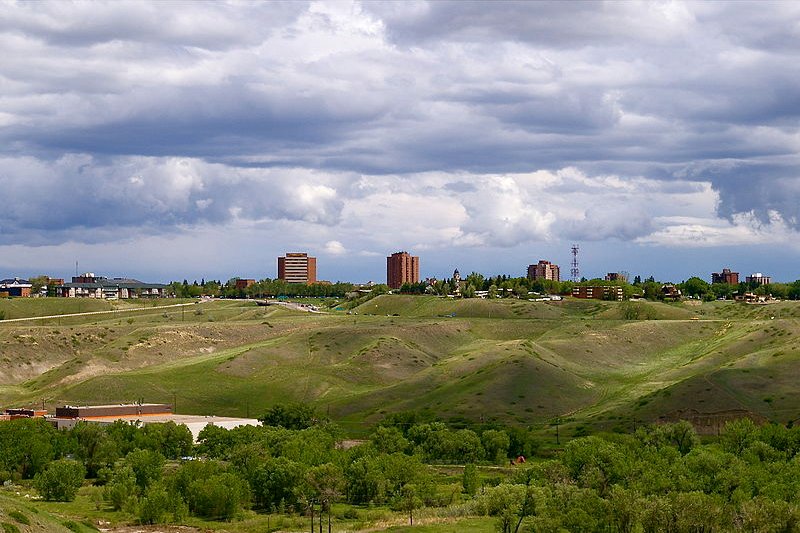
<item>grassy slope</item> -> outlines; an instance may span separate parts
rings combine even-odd
[[[790,302],[763,307],[721,302],[699,305],[579,301],[547,302],[451,300],[432,297],[380,296],[356,308],[358,315],[339,313],[319,315],[255,306],[252,302],[222,301],[182,310],[159,310],[127,316],[92,317],[67,325],[0,324],[0,355],[5,372],[0,375],[0,402],[17,405],[47,402],[115,402],[137,399],[171,402],[177,396],[179,412],[227,415],[257,415],[273,403],[291,400],[314,402],[354,431],[390,412],[408,409],[426,409],[446,417],[542,424],[556,416],[571,416],[578,422],[590,420],[611,428],[632,419],[653,419],[692,409],[705,413],[738,410],[784,421],[800,416],[800,394],[794,390],[792,379],[800,364],[800,305]],[[628,321],[630,306],[635,306],[643,320]]]
[[[1,298],[0,303],[0,313],[4,313],[6,319],[30,317],[96,311],[108,311],[113,309],[113,304],[107,300],[61,298]]]
[[[4,489],[0,494],[0,524],[9,524],[15,526],[22,532],[37,532],[56,533],[60,532],[69,533],[70,531],[64,524],[65,520],[47,511],[42,511],[39,504],[35,506],[31,503],[22,501],[22,498],[4,492],[11,489]],[[85,531],[94,530],[79,524],[73,526]],[[29,523],[20,522],[20,519]]]

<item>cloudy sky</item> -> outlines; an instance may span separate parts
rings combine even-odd
[[[0,276],[73,275],[75,268],[111,276],[130,275],[153,281],[189,278],[275,277],[277,256],[289,250],[316,254],[321,279],[360,281],[385,279],[385,255],[404,248],[421,257],[422,276],[449,276],[453,269],[522,275],[528,263],[550,258],[568,272],[570,243],[580,243],[581,274],[591,277],[618,270],[675,281],[729,267],[747,274],[759,270],[781,280],[800,279],[800,3],[566,2],[152,2],[10,2],[0,8]]]

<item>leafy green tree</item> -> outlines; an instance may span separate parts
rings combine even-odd
[[[125,457],[124,461],[125,465],[129,466],[133,472],[136,480],[136,485],[142,493],[153,483],[161,479],[164,463],[164,459],[162,455],[155,451],[138,449],[131,452]]]
[[[344,473],[340,467],[331,463],[327,463],[309,469],[306,474],[306,481],[309,487],[311,487],[318,500],[321,502],[323,511],[327,511],[328,517],[328,529],[331,530],[331,509],[332,505],[341,494],[345,486]],[[322,515],[319,516],[321,521]]]
[[[741,503],[737,514],[742,526],[742,530],[764,532],[792,531],[796,530],[800,524],[800,511],[797,504],[779,500],[774,500],[760,495]]]
[[[477,289],[482,289],[484,284],[485,278],[482,274],[473,271],[465,277],[465,281],[468,285],[472,285]]]
[[[568,468],[572,478],[582,486],[591,488],[598,491],[601,496],[613,485],[625,477],[628,464],[619,447],[598,437],[591,436],[570,441],[566,446],[560,460]]]
[[[479,488],[480,482],[475,464],[471,463],[465,465],[462,478],[462,484],[464,493],[470,496],[474,496],[477,492]]]
[[[693,448],[699,445],[700,441],[692,424],[684,420],[682,420],[676,423],[662,424],[640,427],[636,433],[636,438],[644,444],[656,446],[660,448],[666,446],[674,446],[682,456],[690,452]]]
[[[488,488],[481,497],[480,505],[485,508],[485,512],[490,516],[494,516],[498,518],[497,529],[502,533],[512,533],[519,519],[521,508],[525,500],[526,486],[519,484],[514,484],[505,483],[492,487]]]
[[[676,488],[681,492],[701,492],[709,494],[715,493],[729,498],[735,489],[739,486],[744,475],[746,466],[743,461],[734,454],[723,451],[716,447],[705,446],[696,448],[683,457],[681,461],[672,472],[676,479]]]
[[[145,524],[159,524],[167,522],[171,506],[169,494],[161,484],[157,484],[149,488],[146,495],[141,500],[138,507],[138,518],[140,523]]]
[[[487,460],[497,463],[505,463],[507,459],[510,443],[510,439],[508,435],[504,430],[485,430],[481,436],[482,443]]]
[[[114,470],[110,481],[105,485],[103,493],[104,500],[109,503],[115,511],[126,509],[130,509],[136,501],[137,486],[136,483],[136,477],[132,468],[126,465],[121,465]]]
[[[521,456],[528,458],[535,456],[541,445],[535,433],[529,429],[517,427],[510,427],[506,429],[509,436],[509,455],[515,458]]]
[[[324,417],[318,413],[316,409],[311,405],[299,403],[292,404],[278,404],[270,408],[265,415],[258,419],[267,426],[274,426],[297,430],[311,427],[318,424],[324,420]]]
[[[139,434],[141,430],[136,424],[121,420],[117,420],[103,428],[105,432],[114,443],[120,456],[125,456],[132,451],[137,448],[137,443],[139,440]]]
[[[397,453],[393,454],[381,454],[374,456],[365,456],[357,459],[347,466],[345,471],[346,487],[346,495],[351,503],[367,503],[371,501],[378,503],[385,503],[390,501],[399,494],[400,488],[409,483],[414,483],[420,496],[429,496],[428,491],[430,487],[430,477],[427,470],[418,457]]]
[[[57,431],[50,423],[41,418],[19,419],[0,423],[0,471],[13,472],[23,478],[31,478],[40,471],[52,460],[61,455],[65,448],[64,436]]]
[[[30,291],[32,295],[40,293],[42,288],[48,285],[49,281],[49,277],[45,275],[29,277],[28,280],[32,285]]]
[[[404,437],[402,432],[397,427],[378,426],[371,436],[370,440],[378,452],[387,453],[405,452],[409,449],[410,445],[409,441]]]
[[[197,479],[190,484],[187,489],[187,501],[191,511],[201,516],[218,520],[231,520],[240,514],[249,501],[250,493],[247,483],[239,477],[232,473],[224,473],[205,479]]]
[[[250,483],[254,479],[258,471],[267,461],[271,457],[268,449],[262,443],[256,442],[243,442],[235,445],[233,449],[230,451],[228,460],[235,471]]]
[[[464,298],[474,298],[475,296],[476,290],[475,286],[469,283],[465,285],[465,286],[460,295]]]
[[[304,466],[284,457],[277,457],[267,460],[262,467],[256,471],[255,476],[251,483],[254,502],[259,509],[270,509],[276,507],[282,502],[287,505],[294,505],[298,498],[297,490],[305,475]]]
[[[74,500],[78,490],[81,486],[85,477],[86,471],[83,465],[77,461],[66,459],[62,459],[51,462],[40,472],[34,477],[34,486],[40,494],[45,500],[56,501],[70,501]]]
[[[736,288],[735,286],[725,283],[715,283],[711,285],[710,289],[715,298],[731,299]]]
[[[698,297],[702,297],[711,290],[711,285],[702,279],[697,277],[691,277],[681,284],[680,287],[684,295]]]
[[[759,438],[760,431],[753,421],[749,417],[727,422],[723,428],[720,442],[724,450],[737,455],[741,454],[744,450]]]
[[[670,495],[672,515],[670,522],[674,522],[675,531],[709,531],[722,530],[726,524],[731,522],[726,519],[723,499],[718,494],[710,494],[699,492],[677,492]]]
[[[642,499],[640,495],[619,485],[614,485],[610,490],[607,498],[608,504],[608,517],[615,531],[622,533],[630,533],[637,530],[637,526],[641,523],[642,503]]]
[[[75,439],[77,444],[76,457],[83,462],[89,477],[96,477],[98,472],[102,468],[112,466],[120,455],[116,442],[112,439],[101,425],[79,422],[71,431],[71,436]]]
[[[198,439],[197,452],[201,455],[210,458],[224,458],[233,447],[235,443],[235,434],[225,428],[210,424],[208,424],[198,433]]]
[[[193,448],[193,437],[190,430],[183,424],[179,425],[172,421],[165,422],[167,423],[146,424],[139,432],[137,441],[140,447],[154,451],[159,453],[168,459],[177,459],[181,457],[191,455]]]
[[[654,281],[647,281],[642,284],[643,294],[646,299],[651,300],[658,300],[661,295],[661,284]]]
[[[393,506],[396,510],[408,512],[409,518],[409,525],[413,526],[413,511],[422,506],[422,500],[417,493],[417,487],[412,483],[407,483],[401,487],[393,502]]]

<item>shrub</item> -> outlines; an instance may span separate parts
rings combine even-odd
[[[342,518],[350,520],[358,520],[360,516],[357,509],[353,507],[347,507],[342,514]]]
[[[69,530],[74,532],[77,533],[82,533],[83,530],[81,526],[77,523],[73,521],[69,520],[64,522],[63,521],[62,525]]]
[[[170,497],[166,490],[161,486],[154,486],[148,491],[146,496],[142,498],[139,506],[138,515],[140,523],[145,524],[156,524],[166,522],[170,511]]]
[[[467,464],[464,468],[462,480],[463,492],[470,496],[474,496],[478,491],[480,483],[477,472],[477,467],[473,464]]]
[[[149,485],[161,479],[164,462],[164,457],[159,453],[149,450],[138,449],[129,453],[125,458],[125,464],[131,468],[135,476],[136,484],[142,492],[146,490]]]
[[[26,515],[21,512],[17,510],[8,511],[8,515],[12,518],[18,523],[26,525],[30,525],[30,521]]]
[[[249,500],[249,489],[246,481],[231,473],[224,473],[205,480],[197,480],[191,483],[187,489],[189,506],[194,513],[202,516],[219,520],[231,520],[240,513]]]
[[[3,531],[3,533],[20,533],[19,529],[16,525],[8,523],[3,523],[1,524]]]
[[[136,477],[131,467],[124,466],[114,471],[110,481],[105,485],[103,494],[104,498],[112,507],[116,511],[128,508],[130,503],[135,499],[136,489]]]
[[[86,471],[83,465],[76,461],[63,459],[52,462],[41,472],[36,475],[34,479],[34,485],[37,490],[45,500],[56,501],[70,501],[74,500],[78,490],[81,486],[85,476]]]

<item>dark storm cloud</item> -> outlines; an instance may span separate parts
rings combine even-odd
[[[269,99],[253,93],[246,88],[236,85],[223,87],[153,91],[148,95],[134,95],[139,102],[157,102],[156,106],[147,104],[123,117],[95,124],[66,126],[53,131],[27,130],[17,131],[18,139],[37,149],[116,155],[136,155],[159,156],[177,155],[208,158],[269,153],[273,151],[305,149],[334,144],[344,136],[353,123],[369,120],[370,110],[352,110],[331,108],[318,98],[288,96],[277,99]]]

